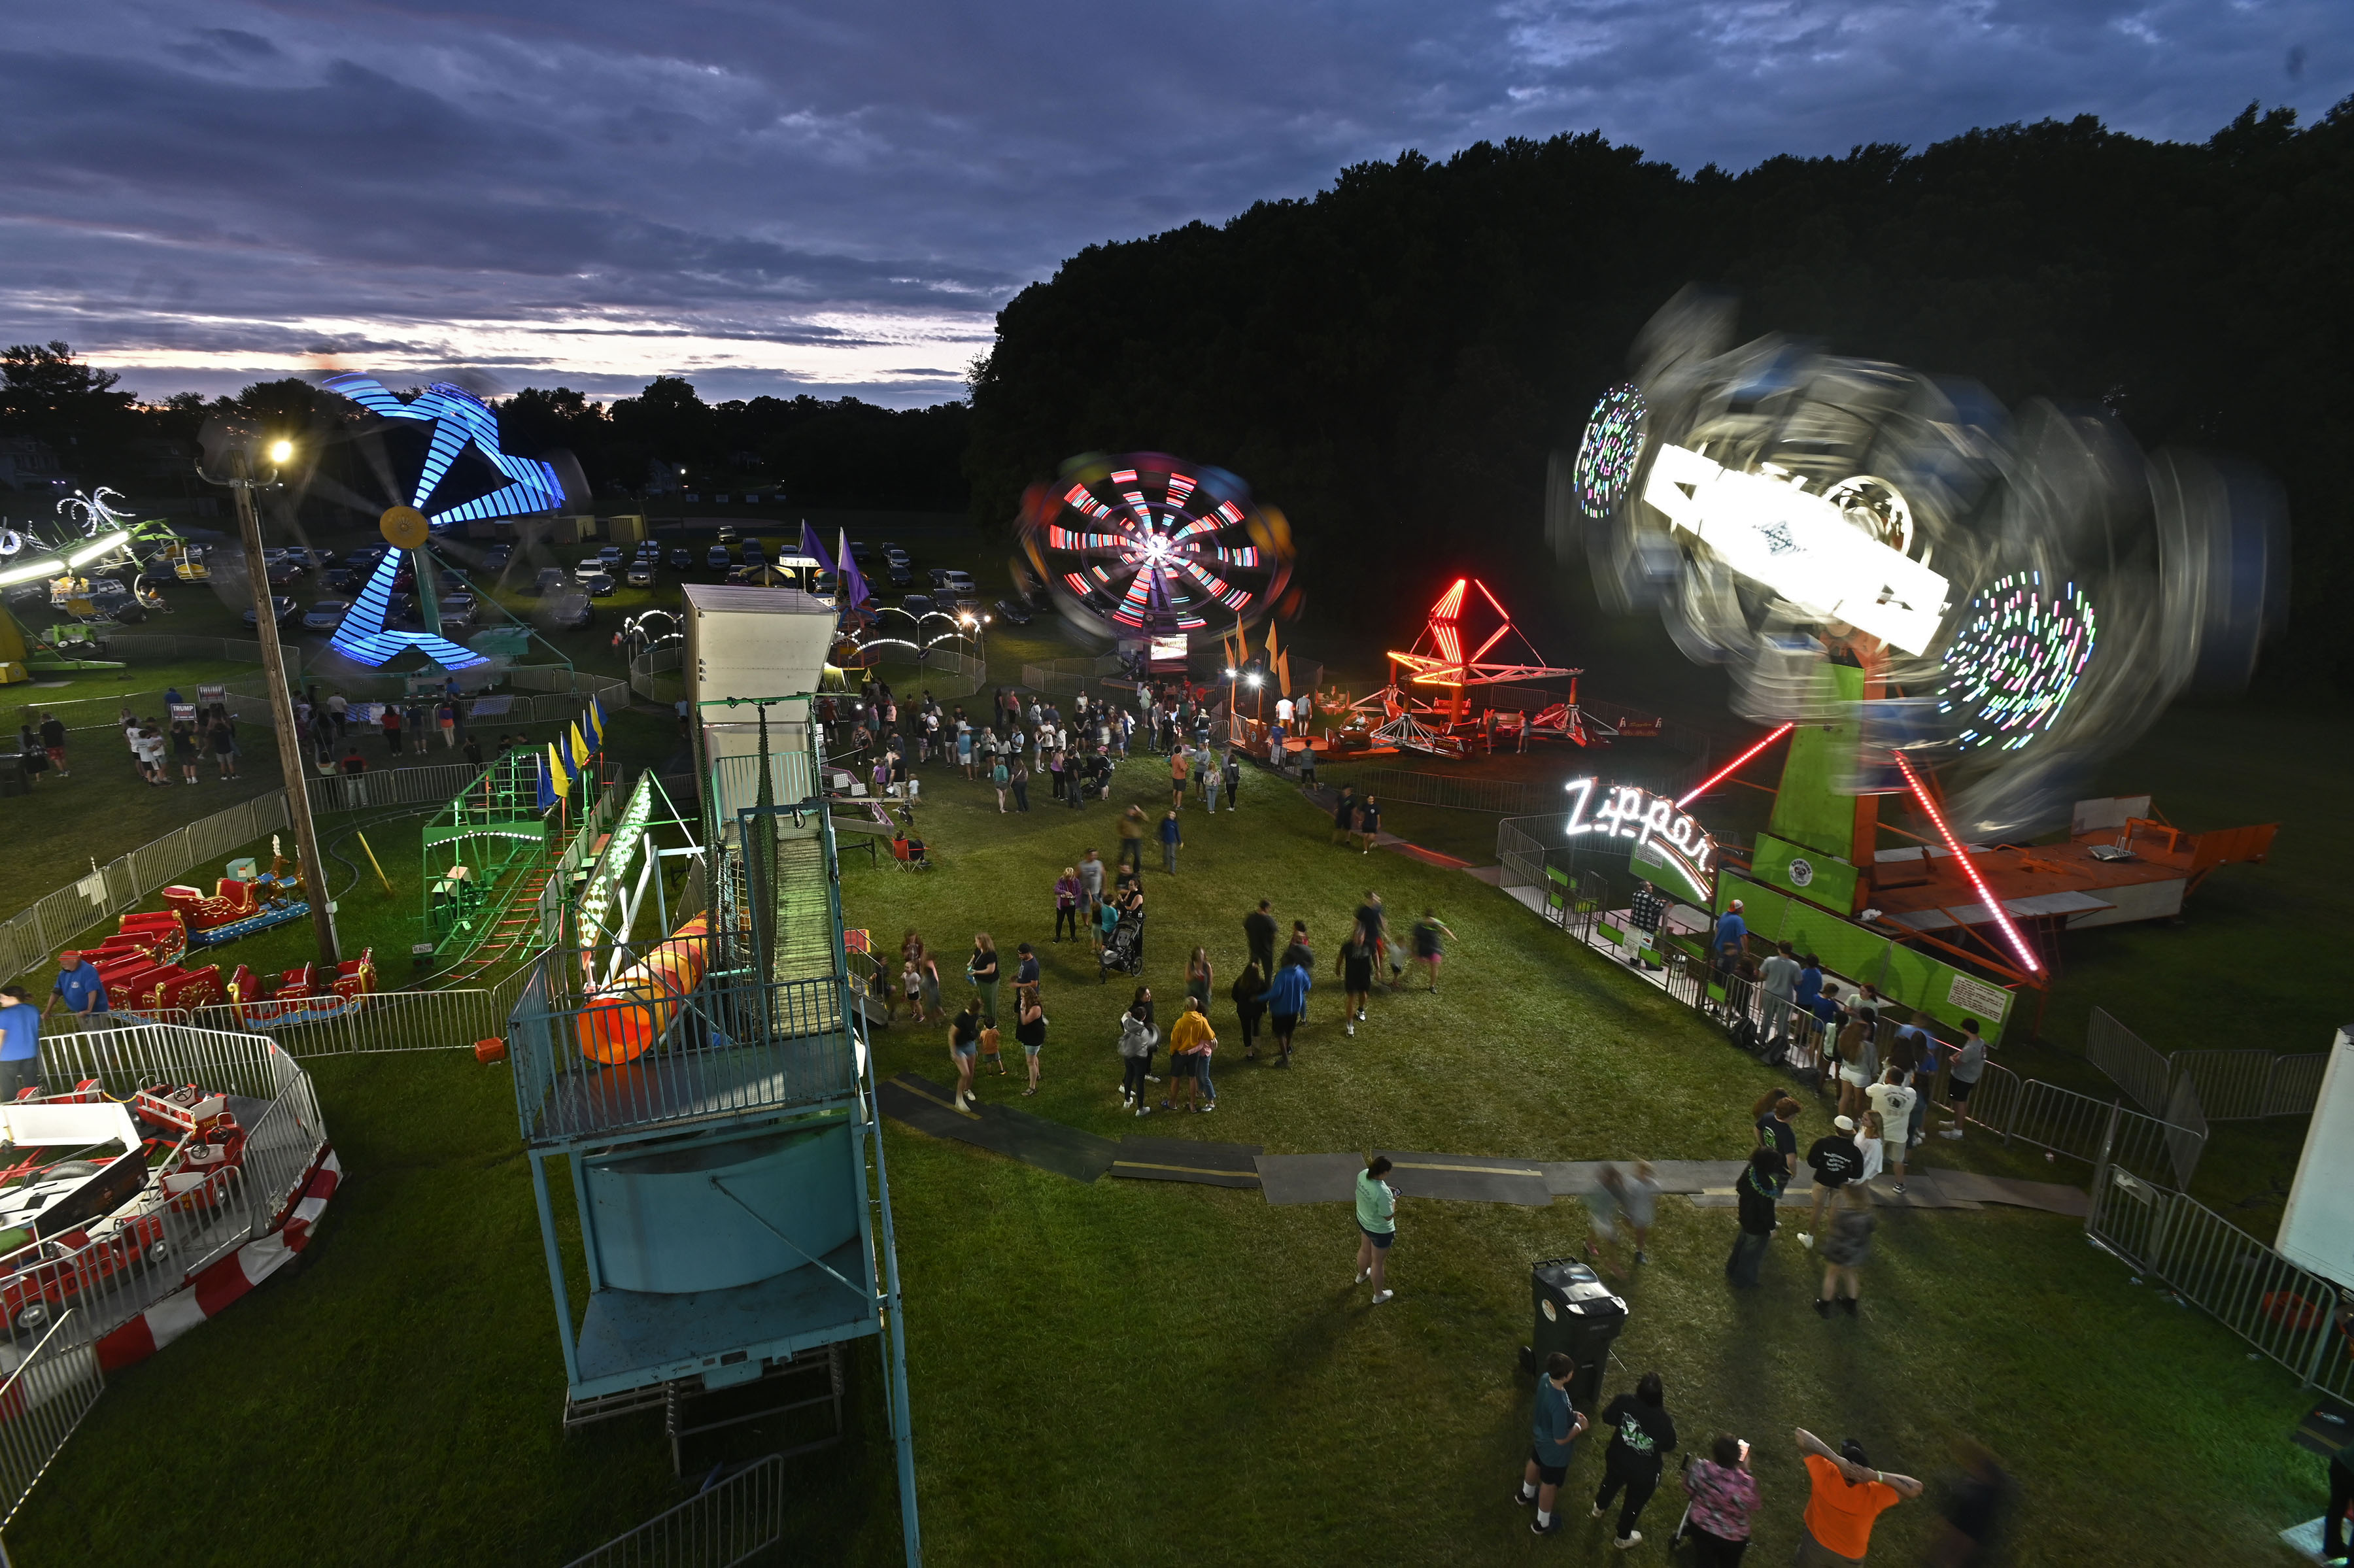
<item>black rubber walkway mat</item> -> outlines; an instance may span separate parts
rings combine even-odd
[[[1114,1177],[1136,1180],[1182,1181],[1233,1188],[1257,1189],[1261,1183],[1254,1162],[1262,1146],[1209,1142],[1195,1139],[1129,1136],[1122,1139],[1109,1172]]]
[[[1551,1204],[1553,1197],[1541,1162],[1497,1157],[1472,1157],[1428,1153],[1381,1150],[1394,1162],[1387,1180],[1402,1197],[1499,1202],[1541,1207]]]
[[[953,1107],[951,1089],[913,1074],[903,1074],[878,1086],[878,1100],[883,1113],[928,1135],[954,1139],[1084,1182],[1092,1183],[1109,1170],[1119,1148],[1110,1140],[1006,1107],[984,1103],[977,1113],[960,1113]]]
[[[1281,1156],[1258,1155],[1254,1162],[1266,1200],[1271,1206],[1353,1201],[1355,1178],[1365,1168],[1365,1157],[1355,1152]]]

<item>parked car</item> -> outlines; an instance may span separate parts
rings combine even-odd
[[[577,580],[580,588],[594,597],[610,597],[616,590],[617,584],[613,577],[600,571],[589,571],[580,574]]]
[[[938,607],[930,597],[920,594],[905,596],[901,601],[901,608],[910,615],[919,617],[935,612]]]
[[[755,539],[743,542],[741,548],[742,558],[748,564],[764,564],[767,559],[765,548],[759,540]]]
[[[1018,600],[1008,599],[1002,599],[995,602],[994,610],[999,618],[1013,624],[1028,625],[1033,619],[1031,611]]]
[[[373,567],[388,551],[389,546],[382,544],[376,544],[356,548],[347,553],[342,559],[346,567],[358,570],[364,570]]]
[[[811,574],[809,591],[818,596],[831,599],[837,594],[839,587],[837,576],[833,573],[818,570]]]
[[[314,602],[302,619],[302,625],[306,630],[331,632],[338,627],[348,607],[348,601],[341,599],[326,599]]]
[[[446,629],[453,626],[461,627],[471,625],[475,618],[478,606],[474,596],[468,594],[457,594],[440,599],[439,608],[442,626]]]
[[[267,567],[266,575],[272,587],[281,587],[297,583],[307,575],[306,567],[301,563],[290,560],[281,560]]]
[[[270,602],[275,621],[282,627],[291,619],[297,615],[300,607],[294,599],[281,595],[272,596]],[[242,623],[249,630],[258,630],[259,621],[255,609],[248,608],[241,616]]]
[[[913,582],[913,574],[903,560],[888,560],[885,568],[887,578],[891,585],[896,588],[905,588]]]
[[[347,595],[355,594],[365,579],[360,573],[348,568],[338,567],[328,570],[322,575],[322,586],[336,593]]]
[[[734,525],[722,525],[717,529],[716,537],[722,545],[734,543],[738,538],[738,531]]]
[[[695,564],[695,557],[692,550],[684,547],[673,547],[667,553],[667,563],[676,570],[691,570]]]
[[[534,583],[534,593],[543,596],[561,591],[567,583],[567,575],[561,567],[549,567],[542,568],[536,573]]]
[[[734,565],[734,556],[725,545],[714,545],[705,554],[705,567],[714,570],[724,570]]]
[[[596,555],[596,559],[610,568],[619,565],[623,557],[623,553],[618,546],[608,545],[599,548]]]
[[[655,586],[657,574],[654,566],[649,562],[640,561],[630,567],[627,579],[632,588],[650,588]]]
[[[588,625],[592,619],[593,608],[588,594],[575,591],[564,595],[557,599],[550,611],[550,620],[558,628],[577,628]]]
[[[512,558],[512,546],[502,544],[493,546],[484,553],[481,569],[493,573],[503,571],[509,564]]]

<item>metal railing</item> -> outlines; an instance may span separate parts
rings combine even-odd
[[[772,1455],[757,1461],[645,1523],[569,1563],[567,1568],[734,1568],[781,1539],[786,1527],[786,1473],[783,1456]]]
[[[2086,1228],[2089,1237],[2144,1275],[2169,1286],[2182,1304],[2206,1312],[2310,1386],[2319,1386],[2342,1398],[2354,1396],[2354,1360],[2346,1333],[2334,1319],[2339,1294],[2332,1283],[2291,1263],[2243,1230],[2184,1194],[2124,1169],[2111,1169],[2093,1190]]]
[[[1564,798],[1558,783],[1468,777],[1429,772],[1371,769],[1346,776],[1358,786],[1360,794],[1371,793],[1387,804],[1414,804],[1514,815],[1534,815]]]
[[[269,1012],[269,1004],[219,1003],[194,1009],[153,1010],[127,1015],[159,1024],[230,1033],[251,1030],[270,1035],[289,1056],[302,1058],[361,1053],[440,1049],[466,1049],[482,1040],[500,1035],[521,989],[521,969],[492,987],[429,991],[386,991],[355,996],[332,1013]]]
[[[154,632],[112,633],[104,638],[106,656],[128,662],[143,660],[160,662],[196,659],[214,659],[259,664],[262,661],[259,640],[210,637]],[[299,668],[300,650],[291,645],[284,650],[290,675]]]
[[[2191,1050],[2161,1054],[2127,1030],[2103,1009],[2094,1008],[2087,1025],[2084,1056],[2147,1110],[2158,1111],[2180,1106],[2187,1092],[2191,1105],[2202,1111],[2203,1122],[2309,1115],[2317,1105],[2328,1054],[2310,1053],[2283,1055],[2262,1050]]]
[[[605,972],[614,956],[607,948],[550,951],[534,963],[510,1017],[507,1038],[524,1138],[535,1144],[818,1102],[848,1095],[854,1086],[854,1059],[840,975],[764,983],[748,968],[705,969],[701,961],[727,956],[717,938],[694,942],[674,938],[664,945],[676,961],[659,978],[642,965],[627,969],[618,984],[595,985],[584,971]],[[680,985],[671,977],[702,972],[699,983]]]
[[[106,1384],[94,1344],[79,1333],[75,1312],[69,1310],[48,1330],[0,1386],[0,1527],[11,1522],[28,1494],[101,1393]]]
[[[629,686],[632,692],[650,700],[667,705],[680,700],[685,694],[685,682],[675,673],[682,669],[683,645],[673,643],[647,650],[631,660],[629,666]]]

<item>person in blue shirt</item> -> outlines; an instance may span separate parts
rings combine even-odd
[[[1287,949],[1284,962],[1267,991],[1257,999],[1268,1005],[1270,1029],[1280,1054],[1275,1065],[1284,1068],[1288,1066],[1292,1037],[1305,1007],[1305,1000],[1312,985],[1312,978],[1304,964],[1292,961],[1292,950]]]
[[[83,1033],[111,1022],[106,988],[95,966],[83,961],[79,952],[68,951],[59,954],[59,966],[51,996],[41,1010],[43,1018],[60,998]]]
[[[1722,977],[1742,955],[1747,931],[1743,913],[1744,902],[1735,898],[1717,921],[1712,944],[1715,966]]]
[[[1575,1361],[1564,1352],[1551,1353],[1536,1386],[1531,1453],[1516,1499],[1522,1507],[1533,1503],[1538,1510],[1532,1531],[1541,1535],[1557,1532],[1563,1525],[1553,1505],[1578,1438],[1587,1427],[1587,1417],[1572,1407],[1567,1388],[1577,1372]]]
[[[1160,826],[1160,838],[1163,848],[1165,870],[1172,876],[1177,869],[1177,852],[1182,844],[1182,831],[1176,809],[1172,807],[1165,815]]]
[[[38,1041],[40,1013],[28,1003],[23,988],[11,985],[0,989],[0,1101],[14,1102],[23,1089],[37,1086],[40,1076]]]

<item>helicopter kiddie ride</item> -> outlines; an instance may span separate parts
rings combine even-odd
[[[1965,1014],[2001,1024],[2016,991],[2044,989],[2062,930],[2176,916],[2189,894],[2221,864],[2264,860],[2275,823],[2192,834],[2167,821],[2147,797],[2081,799],[2091,768],[2133,739],[2181,692],[2237,690],[2281,620],[2285,576],[2279,503],[2264,477],[2189,451],[2141,452],[2113,418],[2032,404],[2014,417],[1980,388],[1773,338],[1734,346],[1732,302],[1687,290],[1638,339],[1635,378],[1600,399],[1575,457],[1558,453],[1548,491],[1549,528],[1557,552],[1584,554],[1606,607],[1656,609],[1686,656],[1730,669],[1738,710],[1770,731],[1718,773],[1672,800],[1593,779],[1572,781],[1571,842],[1628,841],[1634,875],[1686,906],[1645,931],[1699,933],[1739,898],[1750,936],[1768,942],[1799,934],[1838,971],[1953,1023]],[[1769,822],[1745,855],[1718,847],[1691,806],[1785,736],[1790,744]]]

